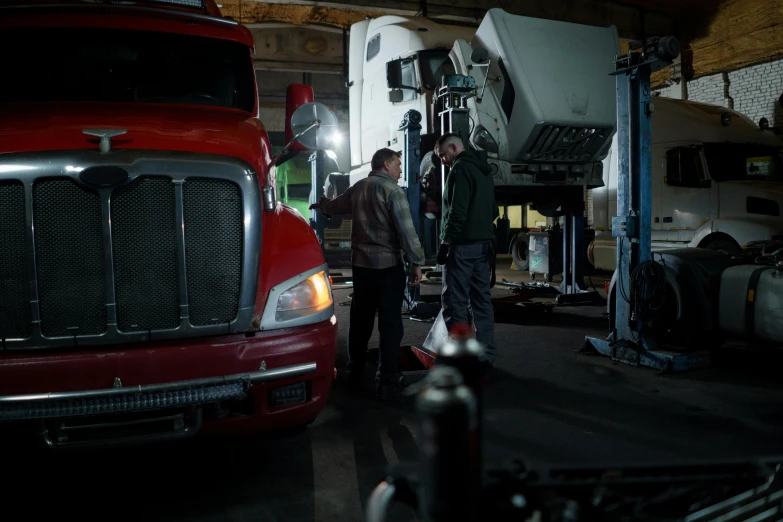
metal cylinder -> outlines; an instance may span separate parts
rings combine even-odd
[[[452,367],[436,366],[430,372],[428,386],[417,396],[416,407],[419,413],[421,473],[420,519],[429,521],[478,520],[478,508],[481,491],[475,484],[475,471],[471,465],[472,437],[477,425],[476,402],[474,394],[463,382],[460,372]]]
[[[482,451],[483,431],[482,427],[483,415],[483,391],[484,385],[480,357],[484,352],[484,347],[472,337],[472,329],[470,325],[458,324],[453,327],[448,338],[439,350],[436,362],[437,366],[454,368],[460,372],[464,384],[470,388],[476,400],[477,426],[472,435],[471,446],[471,465],[474,475],[474,486],[480,489],[482,485]]]

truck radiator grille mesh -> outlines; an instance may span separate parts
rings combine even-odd
[[[599,154],[606,143],[610,130],[598,128],[585,128],[561,126],[544,126],[529,151],[532,160],[539,161],[570,162],[591,162],[595,156]]]
[[[170,179],[159,177],[142,177],[117,190],[111,199],[112,238],[115,271],[118,327],[122,332],[157,330],[177,327],[180,323],[176,231],[175,186]]]
[[[254,277],[244,282],[246,227],[246,218],[255,231],[260,224],[255,199],[246,199],[246,193],[254,187],[243,178],[240,183],[224,177],[184,176],[141,175],[117,187],[94,188],[80,182],[77,176],[47,175],[19,180],[0,180],[0,349],[111,343],[228,333],[237,321],[249,321],[244,294],[255,290]]]
[[[241,277],[243,216],[242,197],[238,187],[228,181],[213,179],[189,179],[183,187],[187,280],[190,320],[193,325],[200,326],[230,322],[237,314]],[[222,219],[213,219],[220,214]]]
[[[9,182],[0,182],[0,342],[7,338],[27,338],[30,334],[31,315],[29,288],[29,276],[27,268],[27,256],[25,225],[25,189],[21,182],[13,181]]]
[[[91,335],[105,332],[107,323],[103,241],[101,218],[101,201],[98,193],[86,189],[67,179],[37,181],[33,187],[33,211],[38,291],[40,304],[42,333],[49,337]]]

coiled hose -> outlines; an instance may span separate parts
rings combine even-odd
[[[631,274],[630,287],[630,299],[632,311],[645,322],[655,319],[662,312],[666,299],[666,275],[664,267],[660,264],[653,261],[647,261],[638,265]]]

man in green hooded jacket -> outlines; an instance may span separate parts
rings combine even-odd
[[[490,256],[494,251],[494,221],[499,215],[491,166],[477,152],[466,150],[460,137],[454,134],[445,134],[436,142],[435,153],[450,170],[444,186],[442,212],[441,243],[437,263],[443,267],[442,306],[443,318],[449,330],[456,324],[469,323],[469,314],[472,314],[477,339],[485,347],[484,364],[491,366],[494,362],[496,351],[494,340],[494,317],[490,292]]]

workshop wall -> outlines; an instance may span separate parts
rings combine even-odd
[[[733,109],[745,115],[757,124],[762,117],[767,118],[771,126],[783,128],[783,109],[778,102],[783,94],[783,58],[768,63],[751,66],[736,71],[706,76],[687,82],[687,99],[730,108],[733,104]],[[682,88],[678,83],[654,91],[661,96],[677,99],[681,98]]]

